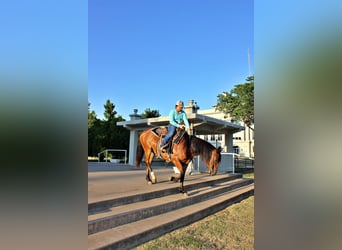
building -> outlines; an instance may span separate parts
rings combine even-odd
[[[231,122],[240,125],[244,127],[244,129],[233,134],[233,144],[234,152],[244,157],[249,157],[254,158],[254,125],[252,125],[252,129],[247,126],[242,122],[233,121],[235,120],[232,117],[221,112],[217,111],[213,108],[208,110],[198,110],[198,113],[206,116],[211,117],[222,120]],[[225,145],[225,137],[221,134],[216,134],[200,135],[196,135],[209,142],[216,147],[220,146]]]

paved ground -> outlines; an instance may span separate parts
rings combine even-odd
[[[88,165],[88,203],[103,200],[110,199],[114,197],[126,196],[131,194],[154,191],[161,189],[171,185],[177,188],[180,184],[168,181],[169,176],[174,175],[173,166],[164,167],[166,166],[153,167],[158,183],[153,185],[148,185],[145,179],[146,174],[145,167],[143,166],[139,168],[129,165],[109,163],[94,163],[90,162]],[[191,177],[186,175],[184,184],[186,187],[187,178]],[[191,178],[195,178],[192,175]]]
[[[169,181],[169,177],[175,174],[172,165],[166,166],[154,166],[153,169],[157,178],[157,184],[148,185],[145,178],[146,174],[145,165],[138,168],[131,165],[108,163],[103,162],[99,163],[95,162],[88,162],[88,203],[91,203],[121,197],[125,197],[141,193],[151,192],[167,188],[174,187],[175,189],[179,187],[180,183],[176,183]],[[184,183],[185,190],[187,184],[199,181],[199,179],[211,178],[210,179],[220,178],[219,174],[215,176],[211,176],[207,173],[200,174],[195,172],[193,175],[186,175]]]

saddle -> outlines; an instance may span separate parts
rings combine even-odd
[[[157,127],[152,129],[152,131],[155,135],[159,137],[159,139],[156,146],[157,149],[156,156],[162,158],[162,153],[160,150],[160,145],[162,141],[163,137],[164,138],[168,131],[168,128],[163,126],[159,127]],[[171,157],[172,151],[174,144],[178,144],[186,132],[184,129],[177,128],[175,134],[168,143],[167,151],[169,154],[169,160]]]

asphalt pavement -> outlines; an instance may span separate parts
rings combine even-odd
[[[127,196],[133,194],[153,191],[165,188],[165,185],[169,186],[173,185],[176,189],[179,185],[179,183],[169,182],[168,177],[175,174],[172,166],[164,167],[166,166],[158,166],[152,167],[157,178],[157,183],[152,185],[148,185],[146,179],[146,170],[144,165],[139,168],[126,164],[120,164],[101,162],[100,163],[94,162],[88,162],[88,203],[115,198],[123,196]],[[184,184],[186,185],[187,176],[186,175]]]

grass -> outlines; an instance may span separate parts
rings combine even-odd
[[[139,246],[134,250],[146,250],[169,249],[179,250],[198,249],[254,249],[254,196],[252,196],[238,203],[232,205],[223,210],[185,227],[176,230]],[[246,178],[254,178],[254,174],[250,173],[242,176]]]
[[[243,174],[243,178],[250,178],[254,179],[254,172],[252,173],[247,173]]]

